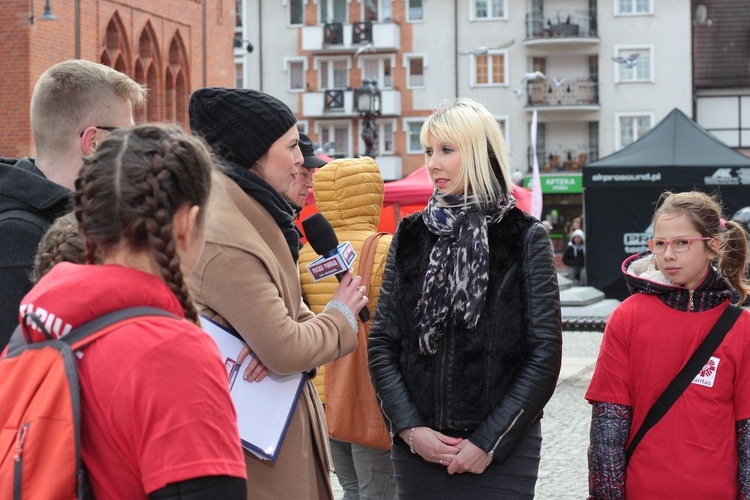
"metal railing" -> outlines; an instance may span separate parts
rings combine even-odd
[[[580,9],[566,10],[547,9],[543,10],[529,10],[526,15],[526,39],[584,37],[598,37],[597,22],[597,14],[595,9]]]
[[[598,86],[596,81],[592,79],[579,79],[573,80],[548,78],[543,80],[539,80],[527,83],[528,104],[531,106],[554,106],[585,105],[598,104]]]

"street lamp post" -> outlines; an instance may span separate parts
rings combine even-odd
[[[376,117],[381,115],[381,93],[378,88],[376,79],[364,79],[361,86],[355,89],[354,99],[356,108],[363,120],[361,136],[365,146],[365,156],[369,156],[373,158],[377,155],[378,135],[376,123]]]

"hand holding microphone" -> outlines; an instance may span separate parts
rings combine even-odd
[[[301,222],[308,241],[315,252],[325,258],[337,258],[331,262],[320,264],[324,267],[335,264],[340,271],[335,274],[340,283],[332,298],[346,304],[353,312],[357,312],[361,322],[366,322],[369,318],[369,312],[366,307],[368,300],[366,296],[366,291],[361,285],[361,276],[354,276],[348,266],[342,267],[346,260],[339,255],[339,244],[338,239],[331,225],[320,213],[315,213]],[[352,251],[350,245],[348,249]]]

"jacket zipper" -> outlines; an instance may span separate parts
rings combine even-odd
[[[383,401],[379,393],[376,393],[377,399],[378,399],[381,411],[388,423],[388,432],[390,439],[391,446],[393,446],[394,440],[394,435],[393,428],[391,420],[388,416],[384,409],[383,405]]]
[[[693,300],[694,290],[689,290],[689,310],[692,311],[694,310],[694,302]]]
[[[444,428],[444,392],[445,370],[445,364],[448,347],[446,345],[442,351],[440,374],[439,393],[439,401],[438,424],[438,429]],[[446,338],[444,342],[448,342]]]
[[[523,414],[525,410],[520,409],[516,414],[506,430],[500,435],[492,448],[488,454],[487,461],[486,463],[489,464],[492,460],[494,458],[494,454],[502,439],[510,432],[517,421]]]
[[[14,500],[21,500],[22,496],[22,474],[23,448],[30,423],[25,423],[19,430],[15,446],[14,459],[14,492],[13,496]]]

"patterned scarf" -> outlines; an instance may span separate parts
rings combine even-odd
[[[447,321],[452,318],[469,328],[475,328],[485,304],[485,298],[489,277],[489,249],[487,232],[488,224],[498,223],[507,212],[516,206],[516,200],[509,195],[499,203],[498,207],[486,213],[470,202],[464,207],[464,196],[434,194],[421,214],[428,230],[439,237],[432,249],[420,296],[415,312],[419,319],[420,337],[420,353],[433,355],[437,352],[439,343],[444,334]]]
[[[226,174],[236,182],[243,191],[263,206],[267,210],[281,230],[296,265],[298,259],[300,246],[299,234],[294,223],[294,212],[291,206],[268,183],[255,173],[250,170],[230,161],[224,160]]]

